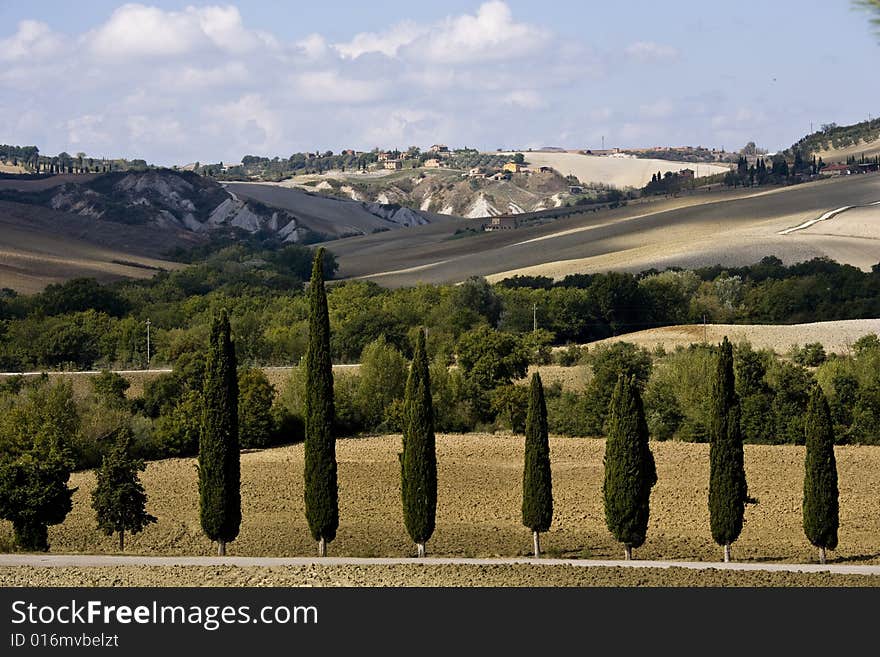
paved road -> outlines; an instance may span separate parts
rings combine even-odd
[[[668,568],[672,567],[702,570],[766,571],[773,572],[827,572],[838,574],[880,575],[880,565],[832,564],[828,565],[781,563],[747,562],[722,563],[718,562],[647,561],[636,560],[626,561],[581,559],[477,558],[437,558],[429,557],[419,561],[414,558],[372,558],[338,557],[317,558],[307,557],[278,558],[264,557],[158,557],[140,556],[4,554],[0,556],[0,567],[24,566],[60,568],[71,567],[78,568],[124,566],[217,566],[228,565],[240,567],[297,567],[318,565],[339,566],[356,565],[360,566],[385,565],[450,565],[483,566],[527,564],[539,566],[658,568]]]

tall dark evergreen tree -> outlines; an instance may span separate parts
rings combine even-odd
[[[98,528],[108,536],[118,532],[119,538],[119,550],[124,552],[124,539],[126,530],[132,534],[140,533],[149,523],[155,523],[157,519],[145,511],[147,496],[139,478],[139,473],[145,469],[144,461],[131,457],[131,431],[126,429],[120,431],[115,444],[103,458],[102,463],[96,474],[96,486],[92,493],[92,506],[96,513]]]
[[[724,547],[724,562],[730,561],[730,546],[739,536],[742,529],[745,505],[748,499],[747,485],[745,476],[743,448],[740,427],[740,407],[735,389],[732,346],[726,336],[722,343],[712,390],[710,428],[710,462],[709,503],[711,534],[716,543]]]
[[[198,462],[201,524],[205,534],[218,544],[218,555],[225,556],[226,544],[238,536],[241,519],[240,468],[238,413],[238,389],[236,355],[227,312],[223,309],[213,317],[209,346],[205,363],[205,376],[203,388],[203,415],[200,429]]]
[[[525,453],[523,479],[522,523],[533,531],[533,549],[535,558],[540,557],[540,533],[548,531],[552,523],[553,509],[552,484],[546,406],[543,387],[540,376],[537,372],[532,375],[526,420],[525,439]]]
[[[309,290],[310,315],[309,320],[309,338],[306,359],[305,436],[305,453],[304,490],[306,517],[313,539],[317,541],[319,556],[326,556],[326,545],[335,538],[338,525],[338,497],[337,468],[333,428],[335,411],[332,366],[330,348],[330,328],[323,267],[324,249],[319,247],[315,255]]]
[[[412,363],[405,388],[402,451],[399,455],[401,467],[401,487],[404,521],[407,532],[416,544],[418,557],[424,557],[426,553],[425,545],[433,533],[435,526],[437,498],[437,468],[432,397],[424,331],[419,331]]]
[[[814,385],[810,397],[805,422],[806,451],[803,508],[803,525],[806,536],[812,545],[818,548],[820,563],[824,564],[826,560],[826,549],[835,549],[838,542],[839,513],[838,480],[834,447],[834,430],[829,406],[824,394],[818,385]]]
[[[606,525],[616,540],[624,545],[625,559],[629,561],[632,557],[632,548],[640,547],[645,541],[649,518],[650,493],[657,480],[655,462],[649,446],[649,434],[636,379],[622,374],[618,379],[610,404],[607,436],[604,460],[605,474],[603,489]]]

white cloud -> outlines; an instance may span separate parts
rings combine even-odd
[[[335,44],[334,48],[345,58],[354,59],[366,54],[377,53],[390,57],[402,55],[404,50],[411,59],[450,63],[476,63],[480,61],[516,58],[539,48],[547,42],[549,33],[542,28],[514,21],[511,10],[506,3],[499,0],[492,0],[481,5],[475,14],[466,14],[449,18],[430,26],[419,25],[410,21],[400,22],[381,34],[372,32],[358,34],[349,42]]]
[[[176,66],[162,71],[160,84],[164,87],[173,87],[182,90],[197,91],[209,87],[225,87],[243,83],[250,79],[250,73],[247,67],[242,62],[232,61],[220,65],[211,67],[203,67],[188,65],[180,67]]]
[[[374,116],[370,126],[361,135],[364,143],[385,146],[390,146],[394,145],[400,147],[415,143],[426,144],[430,141],[438,142],[443,140],[444,129],[441,115],[435,111],[412,108],[398,108],[387,113],[381,112],[376,113],[385,116]]]
[[[70,119],[66,122],[66,126],[68,133],[68,140],[71,145],[93,145],[97,143],[106,141],[110,135],[102,129],[105,117],[101,114],[87,114]]]
[[[47,24],[32,20],[24,20],[19,22],[17,32],[7,39],[0,39],[0,61],[14,61],[26,59],[41,59],[55,55],[63,48],[63,40],[61,36],[53,32]]]
[[[278,42],[272,36],[261,32],[248,30],[243,26],[241,16],[237,8],[232,6],[187,7],[183,12],[168,11],[139,4],[127,4],[116,9],[107,21],[85,37],[84,41],[93,53],[99,56],[126,57],[171,57],[209,48],[235,53],[247,52],[261,46],[276,47]]]
[[[517,90],[506,94],[503,98],[503,102],[507,104],[531,110],[538,109],[546,105],[544,99],[536,92],[532,90]]]
[[[674,47],[649,41],[639,41],[629,45],[624,51],[625,55],[633,59],[641,61],[653,61],[673,59],[678,56],[678,51]]]
[[[358,33],[350,42],[334,44],[334,48],[343,58],[354,59],[366,54],[379,53],[388,57],[394,57],[402,47],[411,44],[425,34],[427,29],[409,21],[405,21],[397,24],[384,33]]]
[[[668,99],[659,99],[651,103],[641,105],[639,109],[639,113],[643,118],[656,119],[666,118],[672,115],[675,108],[672,102]]]
[[[128,130],[128,138],[135,144],[142,145],[147,142],[170,143],[176,143],[185,137],[185,130],[178,120],[172,117],[151,115],[131,115],[125,118],[125,123]]]
[[[249,151],[257,151],[280,146],[279,141],[283,133],[281,118],[275,110],[271,109],[265,98],[260,94],[246,94],[238,99],[221,105],[215,109],[205,110],[205,114],[210,115],[213,120],[209,126],[209,132]]]
[[[450,62],[466,62],[476,60],[484,60],[514,58],[535,50],[544,45],[549,36],[548,32],[541,28],[523,23],[514,22],[511,11],[505,2],[494,0],[480,6],[476,15],[464,15],[446,20],[438,30],[432,32],[425,45],[423,53],[430,60]]]
[[[296,89],[301,99],[317,103],[362,103],[377,99],[381,97],[385,85],[380,81],[369,81],[342,77],[337,71],[328,70],[303,73],[295,79]]]
[[[296,46],[302,51],[308,59],[319,59],[325,55],[327,51],[327,44],[325,39],[321,34],[314,33],[309,35],[305,38],[297,42]]]

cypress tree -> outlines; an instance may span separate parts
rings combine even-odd
[[[733,358],[732,346],[726,336],[722,343],[712,390],[710,428],[710,460],[709,505],[711,533],[716,543],[724,547],[724,562],[730,561],[730,545],[739,537],[743,524],[744,508],[748,498],[740,424],[740,409],[734,383]]]
[[[405,388],[402,451],[399,455],[401,467],[401,492],[405,527],[411,538],[416,544],[418,557],[425,557],[425,543],[430,539],[435,527],[437,496],[437,466],[435,446],[434,421],[429,369],[424,332],[419,331],[412,363]]]
[[[120,432],[115,444],[102,460],[101,466],[96,474],[97,483],[92,493],[92,506],[96,513],[98,528],[107,535],[119,533],[119,550],[124,552],[124,538],[126,530],[132,534],[140,533],[149,523],[156,523],[156,518],[145,511],[147,497],[139,478],[139,473],[145,469],[144,461],[131,457],[131,431],[126,429]]]
[[[826,560],[826,549],[835,549],[838,541],[837,533],[839,524],[838,478],[834,450],[834,433],[833,424],[828,403],[820,387],[816,384],[811,391],[805,422],[806,451],[803,508],[803,525],[806,536],[812,545],[818,548],[820,563],[824,564]]]
[[[310,314],[309,319],[309,337],[306,360],[305,435],[305,451],[304,492],[306,516],[312,538],[318,542],[318,556],[326,556],[326,545],[334,539],[338,526],[338,494],[335,440],[333,433],[334,415],[334,398],[332,365],[330,351],[330,327],[323,269],[324,249],[319,247],[314,258],[309,293]]]
[[[206,358],[203,392],[203,412],[199,438],[199,455],[198,459],[201,526],[205,534],[218,544],[218,555],[225,555],[226,544],[238,536],[241,519],[240,466],[238,415],[238,390],[235,348],[230,335],[230,326],[227,313],[224,309],[215,315],[212,322],[209,347]]]
[[[645,540],[648,526],[650,493],[657,480],[655,462],[649,446],[649,435],[642,402],[635,378],[620,374],[610,403],[607,440],[604,459],[605,475],[603,489],[606,525],[616,540],[624,545],[625,559],[629,561],[632,557],[632,548],[642,546]]]
[[[526,420],[525,439],[525,452],[523,480],[522,524],[533,531],[533,545],[535,558],[540,557],[540,533],[548,531],[552,523],[553,507],[551,470],[546,407],[542,382],[537,372],[532,375]]]

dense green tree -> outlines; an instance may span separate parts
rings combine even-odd
[[[154,523],[158,520],[146,511],[147,496],[138,474],[146,469],[143,461],[132,457],[131,452],[132,436],[130,430],[125,429],[118,432],[114,446],[104,457],[100,467],[96,473],[96,485],[92,492],[92,506],[96,514],[98,529],[108,536],[118,533],[120,551],[124,551],[124,539],[126,530],[131,534],[140,533],[149,523]]]
[[[458,363],[465,377],[483,390],[490,390],[501,385],[508,385],[526,375],[528,364],[528,356],[521,339],[514,335],[498,331],[486,326],[480,326],[462,335],[457,346]]]
[[[724,562],[730,561],[730,546],[739,537],[743,524],[744,510],[748,495],[744,464],[743,448],[740,430],[740,411],[734,381],[732,345],[725,336],[721,348],[712,389],[712,410],[709,429],[710,441],[710,465],[709,498],[710,523],[713,540],[724,548]]]
[[[123,406],[127,403],[126,392],[130,387],[130,382],[121,375],[116,373],[105,370],[95,377],[91,378],[91,382],[94,393],[100,400],[104,404],[115,407]]]
[[[803,506],[803,526],[806,536],[812,545],[818,548],[820,563],[824,564],[826,560],[826,549],[835,549],[838,541],[839,514],[838,479],[834,450],[835,436],[830,410],[824,394],[818,385],[814,385],[811,391],[805,423],[805,435],[806,449]]]
[[[48,526],[62,523],[72,508],[72,496],[75,491],[67,486],[72,465],[69,460],[54,450],[47,455],[41,455],[36,450],[24,454],[13,460],[6,460],[0,464],[0,517],[10,521],[13,526],[15,544],[21,549],[27,551],[45,551],[49,550],[48,537]]]
[[[418,557],[424,557],[426,553],[425,545],[433,533],[435,526],[437,498],[437,466],[434,427],[433,406],[429,367],[426,350],[424,333],[420,333],[417,339],[413,360],[407,380],[404,401],[404,423],[402,443],[402,451],[399,455],[401,467],[401,489],[405,527],[412,540],[416,543]]]
[[[759,443],[774,443],[774,423],[767,419],[773,417],[772,406],[774,395],[772,389],[766,380],[768,355],[752,349],[750,345],[746,343],[737,347],[734,360],[735,374],[735,388],[740,402],[741,414],[740,424],[744,442]]]
[[[592,377],[586,391],[585,401],[590,434],[599,435],[604,432],[610,401],[620,374],[634,377],[639,388],[643,390],[649,379],[652,369],[652,358],[646,350],[631,343],[617,342],[609,345],[603,345],[593,350],[588,359],[592,370]]]
[[[803,444],[804,439],[803,424],[809,398],[809,392],[812,381],[812,375],[806,369],[800,366],[785,362],[776,362],[772,371],[775,394],[771,405],[774,428],[773,442],[789,444]]]
[[[238,412],[238,389],[236,355],[227,312],[223,309],[214,316],[205,366],[205,377],[203,391],[203,411],[199,443],[199,455],[198,459],[200,514],[202,528],[207,537],[218,543],[218,555],[224,556],[227,543],[235,540],[239,532],[241,520],[240,466]]]
[[[252,368],[240,372],[238,376],[239,395],[238,400],[239,431],[240,445],[244,448],[264,448],[270,445],[275,433],[275,423],[272,412],[273,401],[275,396],[275,390],[262,370],[257,368]]]
[[[606,525],[616,540],[624,545],[625,559],[631,560],[633,548],[641,547],[645,540],[648,526],[650,493],[657,480],[655,464],[649,445],[649,435],[637,381],[634,376],[621,374],[615,387],[610,404],[606,445],[604,460],[605,473],[603,490]]]
[[[317,541],[319,556],[326,556],[326,545],[335,538],[339,523],[337,471],[334,430],[334,395],[332,365],[330,350],[330,329],[323,268],[324,248],[319,248],[315,255],[309,290],[309,340],[305,363],[306,369],[305,394],[305,445],[304,494],[306,515],[312,538]]]
[[[490,395],[491,408],[497,422],[502,422],[514,433],[524,433],[526,428],[527,406],[529,402],[529,388],[522,385],[509,385],[496,388]]]
[[[548,531],[552,522],[553,510],[552,481],[546,405],[543,387],[540,376],[537,372],[532,375],[529,394],[525,434],[525,450],[523,478],[522,524],[533,531],[533,551],[535,558],[540,558],[540,533]]]
[[[358,380],[357,401],[362,413],[365,429],[374,431],[381,428],[389,419],[387,414],[393,404],[401,402],[404,396],[407,373],[406,359],[394,346],[389,344],[383,335],[365,347],[362,353]]]

